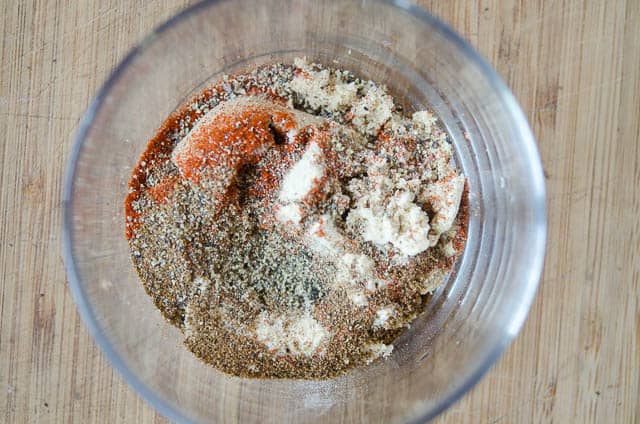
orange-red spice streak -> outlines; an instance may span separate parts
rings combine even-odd
[[[274,111],[269,106],[249,105],[242,105],[228,112],[223,111],[213,116],[209,122],[201,122],[188,136],[174,154],[173,160],[180,171],[182,176],[195,184],[199,184],[204,174],[223,175],[234,175],[242,166],[256,163],[267,148],[274,144],[274,135],[271,128],[283,133],[295,127],[296,123],[291,113],[283,111]]]
[[[125,237],[130,240],[139,224],[140,215],[133,207],[133,202],[137,201],[146,189],[147,177],[147,167],[157,166],[170,159],[170,155],[175,145],[171,140],[171,135],[179,130],[181,121],[188,119],[193,122],[203,114],[190,108],[191,103],[208,99],[223,91],[222,84],[211,87],[192,99],[192,101],[184,104],[173,113],[169,117],[162,125],[148,143],[133,172],[129,184],[129,193],[125,199],[124,205],[125,209]]]
[[[233,177],[242,166],[256,164],[264,152],[275,143],[274,131],[280,134],[285,134],[296,126],[296,121],[291,113],[274,105],[244,105],[231,110],[218,113],[207,122],[200,122],[191,132],[174,154],[173,160],[183,177],[197,185],[204,179],[219,179],[226,189],[222,191],[210,193],[220,200],[227,200],[231,193],[228,191],[230,182],[223,179]],[[165,199],[174,186],[177,179],[172,178],[161,181],[157,187],[143,188],[146,180],[146,172],[143,163],[156,165],[169,159],[174,146],[170,141],[169,135],[178,128],[180,120],[188,116],[193,120],[198,118],[198,113],[186,108],[182,109],[171,116],[155,137],[150,141],[133,174],[130,183],[130,193],[125,201],[126,226],[125,233],[127,239],[131,238],[139,222],[139,215],[131,205],[145,189],[156,202]],[[275,185],[275,176],[264,175],[264,179],[271,180],[269,186]]]
[[[169,196],[173,190],[177,181],[178,181],[179,177],[178,175],[170,175],[165,177],[161,180],[155,186],[148,188],[147,192],[152,199],[157,203],[161,203],[167,200]]]

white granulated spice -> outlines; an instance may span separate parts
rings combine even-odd
[[[353,116],[352,122],[358,131],[370,135],[375,135],[380,129],[392,116],[392,111],[394,107],[392,98],[388,95],[384,89],[373,84],[368,84],[365,96],[361,99],[352,107],[351,112]]]
[[[386,327],[390,318],[395,315],[395,307],[391,305],[383,307],[376,311],[375,319],[373,325],[375,327]]]
[[[412,114],[412,123],[414,124],[414,128],[424,134],[424,133],[431,134],[433,127],[437,121],[436,117],[429,111],[417,111]]]
[[[366,240],[383,247],[389,242],[404,255],[413,256],[424,251],[436,244],[429,234],[430,227],[428,215],[417,205],[413,202],[414,194],[407,192],[399,192],[385,201],[377,201],[375,194],[370,198],[363,198],[363,203],[369,203],[373,207],[357,207],[349,217],[353,221],[360,221],[362,225],[361,235]]]
[[[380,357],[386,357],[390,356],[393,350],[393,345],[389,345],[380,343],[375,343],[377,344],[372,344],[367,347],[370,352],[370,356],[367,360],[367,363],[371,363],[376,359]]]
[[[387,283],[378,277],[374,261],[369,257],[363,254],[350,251],[347,240],[342,232],[336,228],[329,215],[322,215],[319,220],[310,225],[306,239],[311,249],[321,255],[332,259],[336,267],[337,272],[334,279],[334,285],[348,288],[355,285],[361,285],[371,292],[387,285]],[[361,306],[365,302],[357,293],[352,299],[355,305]]]
[[[363,134],[370,135],[375,135],[386,122],[391,118],[394,107],[393,99],[386,93],[386,89],[371,82],[360,85],[360,90],[365,92],[364,97],[358,98],[358,85],[353,82],[346,82],[346,74],[339,71],[332,74],[325,70],[316,70],[304,60],[296,60],[295,65],[301,69],[301,73],[297,74],[290,83],[291,90],[304,99],[308,108],[324,110],[332,113],[347,110],[354,128]]]
[[[425,294],[433,292],[441,283],[446,276],[447,271],[439,269],[434,269],[424,280],[420,289],[420,294]]]
[[[344,247],[345,241],[344,237],[341,233],[335,226],[332,219],[329,215],[321,215],[318,220],[312,223],[309,228],[307,234],[307,240],[311,249],[321,255],[328,256],[342,255],[344,251]]]
[[[323,178],[324,168],[322,162],[322,151],[316,142],[310,143],[301,159],[296,163],[293,166],[284,177],[281,188],[279,198],[283,202],[294,202],[303,200],[314,187]]]
[[[277,212],[277,216],[280,222],[287,224],[292,224],[296,225],[299,224],[302,217],[302,212],[300,206],[294,203],[279,206]]]
[[[433,219],[432,224],[433,230],[440,234],[450,229],[457,214],[464,187],[465,180],[463,176],[455,175],[449,178],[435,182],[425,187],[423,197],[431,204],[433,209],[436,213]]]
[[[355,278],[365,280],[369,280],[376,277],[375,264],[371,258],[363,254],[353,253],[344,253],[340,258],[340,262],[346,269],[350,271],[350,275]]]
[[[309,107],[313,109],[323,109],[334,112],[351,107],[352,103],[357,99],[357,94],[358,88],[354,82],[349,82],[345,81],[343,73],[338,71],[332,74],[327,69],[319,70],[315,70],[307,64],[305,60],[301,59],[296,59],[294,65],[303,70],[293,78],[289,86],[293,91],[303,98]]]
[[[441,245],[440,250],[447,258],[455,256],[457,253],[457,251],[450,240]]]
[[[280,355],[284,355],[290,353],[295,354],[312,355],[320,346],[324,339],[328,336],[328,332],[312,317],[308,315],[304,315],[299,317],[283,316],[272,317],[268,312],[262,312],[257,320],[256,331],[257,339],[266,345],[269,349],[274,350]]]
[[[368,301],[364,293],[358,291],[353,293],[352,292],[349,297],[352,302],[357,306],[361,307],[362,306],[366,306],[368,305]]]

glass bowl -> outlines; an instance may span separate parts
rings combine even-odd
[[[417,422],[431,419],[471,388],[497,359],[521,327],[533,299],[543,264],[546,229],[544,179],[534,140],[524,116],[508,89],[485,61],[453,31],[421,9],[403,2],[341,1],[238,0],[202,2],[177,15],[144,39],[119,65],[97,95],[80,124],[64,183],[64,253],[70,286],[82,316],[97,343],[131,386],[164,415],[177,422]],[[432,107],[451,134],[458,160],[470,182],[470,215],[468,245],[456,271],[434,295],[423,314],[397,342],[391,357],[329,381],[239,379],[223,374],[200,362],[182,346],[182,334],[163,320],[135,275],[124,234],[123,202],[131,172],[148,139],[178,105],[223,74],[270,62],[289,62],[299,56],[356,72],[361,76],[387,85],[408,110]]]

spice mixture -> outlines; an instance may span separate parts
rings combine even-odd
[[[163,315],[184,332],[186,346],[198,357],[222,371],[239,376],[281,378],[326,378],[391,354],[394,340],[422,310],[429,294],[444,281],[464,247],[466,238],[466,209],[465,178],[452,161],[452,145],[435,117],[427,110],[404,115],[383,86],[357,78],[352,73],[298,60],[292,65],[268,65],[244,74],[226,76],[173,114],[152,139],[132,175],[126,206],[126,232],[135,266],[145,288]]]

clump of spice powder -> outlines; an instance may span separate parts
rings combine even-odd
[[[394,341],[424,307],[430,293],[444,282],[465,246],[467,211],[465,179],[453,161],[452,144],[432,113],[425,111],[404,115],[383,86],[357,78],[352,73],[298,60],[293,64],[265,65],[248,73],[226,76],[170,116],[148,145],[132,175],[129,194],[125,201],[126,229],[134,265],[147,292],[166,319],[183,331],[187,348],[204,361],[231,375],[259,378],[329,378],[392,353]]]

